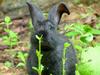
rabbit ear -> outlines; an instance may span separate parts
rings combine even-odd
[[[59,24],[61,17],[63,13],[67,13],[69,16],[70,13],[67,7],[64,3],[61,3],[57,6],[52,6],[54,7],[50,9],[52,10],[50,10],[48,19],[53,23],[56,25]]]
[[[32,19],[32,24],[35,25],[36,25],[39,20],[41,22],[44,21],[44,17],[41,11],[35,6],[30,3],[27,2],[27,4],[29,8],[30,15]]]

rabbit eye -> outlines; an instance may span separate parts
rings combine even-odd
[[[49,29],[52,30],[55,28],[52,26],[50,26]]]

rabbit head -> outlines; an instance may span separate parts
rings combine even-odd
[[[42,45],[48,47],[49,49],[51,45],[52,47],[52,41],[51,43],[53,37],[54,38],[59,37],[55,35],[57,34],[57,33],[56,29],[57,31],[57,25],[59,24],[61,17],[63,13],[67,13],[69,16],[70,13],[67,7],[64,3],[61,3],[58,5],[53,6],[49,12],[48,17],[48,19],[45,19],[43,15],[43,14],[40,9],[36,7],[36,6],[29,3],[27,3],[29,8],[31,19],[32,17],[32,22],[34,29],[34,34],[32,36],[31,41],[35,40],[34,44],[35,43],[39,43],[35,41],[37,41],[37,40],[35,36],[36,35],[41,36],[42,35],[43,36]]]
[[[34,5],[30,4],[32,3],[27,3],[29,8],[31,19],[32,17],[32,23],[34,28],[34,32],[37,34],[38,34],[42,35],[46,37],[48,34],[48,33],[52,31],[53,32],[57,29],[57,25],[59,24],[61,17],[63,13],[67,13],[69,16],[70,13],[67,7],[64,3],[61,3],[58,5],[53,6],[50,11],[48,15],[48,19],[46,21],[45,19],[42,12],[41,11],[41,10]]]

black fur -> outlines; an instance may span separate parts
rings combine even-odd
[[[66,57],[67,59],[65,66],[66,71],[66,75],[75,75],[75,68],[76,58],[75,54],[76,54],[71,42],[65,37],[61,35],[57,32],[57,25],[58,25],[60,20],[63,13],[67,13],[69,15],[70,13],[68,9],[64,3],[60,3],[59,5],[53,6],[49,13],[49,15],[48,20],[45,20],[43,14],[42,16],[42,12],[35,6],[29,3],[27,3],[29,8],[30,14],[32,19],[32,23],[34,27],[34,32],[31,37],[31,47],[29,53],[29,55],[27,61],[27,66],[28,74],[31,75],[38,75],[37,72],[32,69],[33,66],[37,67],[38,64],[37,63],[36,49],[38,49],[38,41],[35,36],[37,35],[40,36],[38,35],[43,35],[42,46],[42,55],[43,53],[42,63],[44,67],[44,69],[42,75],[51,75],[49,74],[58,75],[62,75],[62,58],[63,46],[65,42],[71,43],[70,44],[70,46],[66,49],[67,51]]]

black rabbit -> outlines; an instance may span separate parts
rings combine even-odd
[[[66,37],[61,35],[57,32],[57,28],[60,20],[63,13],[67,13],[69,15],[70,13],[68,9],[64,3],[61,3],[58,5],[53,6],[49,13],[48,18],[46,21],[41,11],[35,6],[29,3],[27,3],[29,8],[31,19],[32,17],[32,23],[34,27],[34,32],[31,37],[31,48],[29,52],[29,55],[27,61],[27,66],[28,74],[31,75],[38,75],[36,71],[32,69],[33,66],[37,67],[38,63],[36,53],[36,49],[38,49],[38,40],[36,39],[36,35],[43,35],[42,46],[41,45],[42,49],[42,55],[43,53],[42,63],[44,67],[44,69],[42,73],[42,75],[51,75],[49,74],[56,75],[62,75],[62,56],[63,48],[64,48],[63,46],[65,42],[71,43],[70,44],[70,45],[67,49],[66,48],[67,52],[66,56],[67,60],[65,65],[66,75],[75,75],[75,70],[76,58],[75,54],[76,54],[71,42]]]

